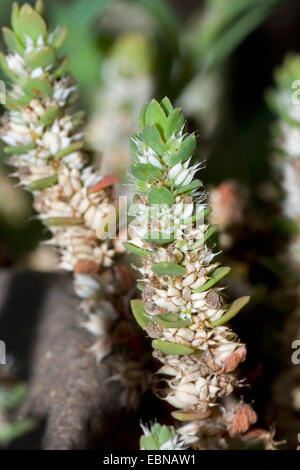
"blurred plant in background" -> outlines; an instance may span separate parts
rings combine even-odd
[[[34,429],[36,425],[32,419],[26,419],[15,421],[12,416],[13,412],[25,398],[27,392],[27,388],[23,383],[19,383],[14,379],[12,377],[8,368],[4,366],[0,366],[0,447],[8,444],[13,440],[18,438]]]
[[[222,114],[222,106],[224,106],[224,94],[227,80],[226,67],[226,62],[241,42],[269,15],[273,7],[282,0],[268,0],[264,1],[256,0],[206,0],[202,10],[198,13],[197,18],[192,20],[183,37],[183,47],[186,53],[190,55],[192,63],[192,76],[190,80],[184,87],[183,91],[178,99],[178,104],[184,107],[187,117],[195,117],[205,137],[209,137],[215,128]]]
[[[274,162],[279,182],[281,180],[283,193],[282,198],[282,208],[283,214],[291,221],[291,233],[292,237],[289,249],[290,259],[299,275],[300,263],[300,132],[299,128],[300,124],[300,101],[299,97],[300,75],[300,57],[295,55],[290,55],[285,60],[282,66],[276,70],[275,75],[276,89],[270,91],[267,95],[267,99],[272,109],[277,115],[279,119],[273,128],[275,156]]]
[[[300,340],[300,290],[299,286],[300,272],[300,128],[300,101],[299,97],[300,75],[300,55],[289,54],[284,60],[281,66],[275,70],[275,87],[266,93],[266,98],[277,119],[272,126],[273,142],[273,163],[275,175],[281,189],[281,199],[282,219],[286,218],[286,224],[289,235],[289,240],[286,251],[280,254],[282,261],[288,264],[290,275],[285,284],[295,277],[293,287],[298,300],[296,308],[287,313],[281,339],[285,362],[273,386],[273,398],[276,408],[276,417],[277,424],[283,434],[291,441],[296,436],[300,410],[300,374],[299,365],[293,363],[291,356],[293,351],[292,346],[295,340]]]
[[[148,38],[137,32],[119,36],[115,41],[102,65],[102,84],[96,97],[95,110],[87,130],[87,140],[93,149],[100,152],[100,162],[102,174],[118,174],[125,179],[130,163],[129,139],[134,130],[140,108],[144,102],[149,100],[154,95],[154,79],[153,75],[154,63],[154,46]]]

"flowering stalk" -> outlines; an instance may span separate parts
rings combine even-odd
[[[16,169],[13,175],[19,179],[21,185],[32,193],[34,207],[39,217],[52,234],[52,239],[47,242],[58,248],[60,255],[60,268],[74,273],[75,291],[82,300],[81,306],[86,313],[93,315],[101,291],[100,274],[102,268],[111,266],[115,250],[110,242],[99,240],[97,234],[109,212],[113,198],[112,184],[116,181],[116,177],[103,177],[91,163],[89,155],[82,150],[84,145],[82,134],[77,130],[82,121],[83,113],[69,110],[77,98],[77,89],[71,76],[67,74],[68,58],[59,58],[59,48],[63,44],[68,29],[59,26],[50,32],[43,17],[43,3],[38,0],[34,10],[28,3],[21,7],[14,2],[12,13],[12,29],[3,28],[3,37],[9,50],[6,56],[1,53],[0,58],[2,68],[11,84],[6,101],[7,113],[3,119],[1,137],[7,146],[3,149],[8,155],[8,163]],[[97,352],[99,359],[109,351],[110,346],[108,338],[104,331],[111,319],[102,319],[101,327],[89,324],[90,331],[98,335],[103,335],[102,350]]]
[[[220,263],[214,261],[215,255],[206,243],[219,227],[206,223],[205,218],[211,211],[206,203],[201,181],[194,177],[200,165],[192,163],[192,157],[196,149],[196,136],[185,131],[185,122],[181,109],[174,109],[168,98],[164,98],[160,104],[154,100],[142,108],[140,119],[140,131],[133,136],[131,146],[135,161],[130,170],[137,192],[134,209],[135,219],[130,226],[132,241],[125,243],[126,248],[140,256],[141,262],[139,269],[141,276],[138,286],[142,292],[142,300],[133,300],[131,304],[133,313],[138,323],[152,339],[153,356],[163,364],[157,373],[168,377],[168,388],[164,393],[164,399],[177,409],[171,414],[178,420],[197,420],[223,412],[218,407],[222,398],[231,394],[239,382],[232,372],[245,357],[246,349],[229,327],[224,325],[249,301],[249,297],[243,297],[228,305],[222,295],[222,289],[216,284],[229,273],[230,267],[220,267]]]
[[[300,160],[300,131],[299,127],[300,121],[300,108],[299,93],[296,89],[299,87],[300,67],[300,56],[288,56],[281,67],[277,69],[275,75],[276,89],[270,90],[267,95],[267,99],[273,111],[275,112],[279,119],[274,129],[274,145],[276,150],[275,163],[279,173],[281,174],[282,186],[285,194],[282,206],[283,212],[295,225],[294,235],[291,240],[290,249],[291,260],[296,267],[299,267],[300,259]]]

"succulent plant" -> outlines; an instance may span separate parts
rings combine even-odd
[[[130,226],[131,241],[125,243],[126,248],[139,256],[141,260],[139,286],[143,298],[131,301],[133,314],[139,324],[152,339],[153,356],[163,364],[158,373],[169,377],[168,388],[164,393],[164,399],[177,409],[172,414],[175,418],[184,421],[208,417],[212,409],[219,404],[221,398],[231,394],[240,383],[232,372],[245,357],[246,348],[226,324],[248,303],[250,297],[243,297],[228,305],[217,283],[229,273],[230,268],[221,266],[214,259],[216,255],[206,243],[218,229],[217,225],[209,225],[204,218],[210,213],[200,179],[194,178],[201,164],[192,161],[196,148],[196,135],[187,133],[185,120],[181,109],[174,108],[167,97],[159,103],[154,100],[143,107],[140,116],[140,131],[132,136],[131,147],[134,158],[131,174],[137,193],[134,206],[129,213],[135,217]]]
[[[20,185],[32,193],[34,207],[42,221],[49,230],[52,236],[48,243],[58,248],[60,255],[60,268],[74,273],[75,291],[82,300],[81,306],[88,315],[97,313],[97,304],[101,291],[99,274],[103,268],[111,266],[116,251],[111,240],[100,241],[97,234],[109,213],[114,200],[112,184],[118,180],[114,177],[104,177],[92,163],[89,155],[83,151],[84,142],[82,133],[78,130],[83,118],[83,112],[73,112],[71,108],[78,96],[77,87],[72,77],[67,73],[68,59],[58,55],[67,33],[67,28],[58,26],[53,32],[49,30],[43,16],[43,3],[39,0],[33,9],[28,3],[20,7],[17,3],[13,4],[11,23],[13,29],[3,28],[3,37],[9,51],[7,55],[1,53],[0,60],[3,69],[11,85],[6,98],[7,113],[3,119],[1,137],[6,145],[4,149],[8,156],[8,165],[15,167],[14,177],[19,179]],[[89,330],[103,339],[97,353],[99,359],[110,351],[110,342],[105,332],[104,322],[107,328],[112,318],[107,318]]]

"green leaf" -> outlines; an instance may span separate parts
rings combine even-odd
[[[2,28],[3,38],[7,47],[14,52],[18,53],[19,55],[23,56],[24,52],[24,48],[12,30],[8,28],[4,27]]]
[[[34,181],[28,186],[28,189],[31,191],[39,191],[51,186],[57,183],[58,181],[58,176],[57,174],[53,174],[53,175]]]
[[[193,250],[198,248],[204,244],[219,228],[220,227],[216,224],[214,224],[209,227],[205,233],[205,235],[192,245],[190,249]]]
[[[32,98],[30,95],[26,94],[25,94],[19,99],[15,99],[8,95],[6,97],[6,103],[3,104],[3,106],[10,110],[19,110],[20,106],[25,106],[30,102]]]
[[[34,97],[42,99],[43,98],[48,97],[52,97],[53,91],[52,85],[50,81],[47,77],[43,76],[45,77],[33,78],[35,79],[29,79],[24,85],[24,91]]]
[[[183,355],[190,354],[194,353],[194,349],[184,345],[172,342],[159,340],[158,341],[157,339],[152,341],[152,347],[162,352],[167,355]]]
[[[174,132],[176,134],[175,135],[181,130],[185,123],[185,120],[182,112],[181,109],[177,108],[171,112],[166,120],[165,126],[164,127],[164,131],[165,139],[167,140],[171,137]]]
[[[30,5],[26,4],[21,7],[18,17],[14,22],[14,26],[15,32],[24,46],[26,45],[26,36],[30,37],[32,40],[36,41],[41,35],[45,40],[47,33],[47,27],[45,21]]]
[[[244,296],[234,301],[231,306],[222,317],[217,320],[213,322],[210,324],[214,327],[223,325],[229,321],[249,302],[250,298],[249,296]]]
[[[182,319],[179,314],[162,314],[160,315],[154,315],[152,318],[153,322],[157,323],[159,325],[164,328],[179,328],[186,327],[190,325],[191,325],[192,321],[187,319]]]
[[[168,262],[162,262],[152,265],[151,270],[157,274],[165,276],[181,276],[185,274],[186,273],[186,269],[182,266],[174,263]]]
[[[85,115],[85,111],[78,111],[72,115],[72,121],[75,127],[83,123],[83,122]]]
[[[179,162],[183,162],[187,160],[190,156],[192,156],[196,149],[197,145],[197,143],[195,135],[190,135],[190,136],[183,140],[174,154],[170,156],[170,166],[172,167],[175,165]]]
[[[183,220],[183,224],[187,225],[195,222],[199,220],[203,220],[204,222],[205,217],[207,217],[211,212],[212,211],[210,207],[206,207],[205,209],[194,215],[188,218]]]
[[[168,97],[164,97],[161,102],[161,106],[165,112],[165,113],[167,116],[173,111],[173,107],[171,102]]]
[[[14,81],[14,82],[19,80],[19,77],[13,72],[12,72],[8,66],[5,55],[1,52],[0,53],[0,64],[3,71],[6,76],[9,80]]]
[[[26,419],[18,421],[1,426],[0,431],[0,442],[7,442],[11,440],[15,439],[27,433],[33,429],[35,428],[36,424],[34,420],[30,418],[26,418]]]
[[[73,217],[51,217],[53,218],[43,219],[43,221],[44,225],[49,226],[67,226],[80,225],[84,222],[81,218]]]
[[[73,143],[68,147],[60,151],[56,154],[56,158],[59,159],[61,159],[66,156],[81,149],[83,147],[84,143],[83,141],[78,141],[80,142],[75,142]]]
[[[23,400],[25,397],[27,392],[27,388],[25,384],[20,383],[12,387],[4,387],[0,386],[0,406],[6,410],[10,411],[17,407]]]
[[[166,116],[163,110],[157,101],[153,99],[147,106],[145,113],[145,122],[146,126],[150,126],[154,125],[158,126],[160,131],[163,132],[164,127],[166,120]]]
[[[36,0],[35,6],[35,10],[41,15],[44,15],[45,11],[44,2],[41,0]]]
[[[8,154],[18,155],[22,155],[26,153],[30,150],[35,149],[37,146],[35,142],[34,142],[27,145],[21,146],[8,146],[4,147],[4,152]]]
[[[162,139],[158,130],[155,126],[148,126],[146,127],[145,127],[140,136],[140,138],[143,142],[154,150],[157,154],[161,156],[164,153],[165,149],[165,145],[162,140]]]
[[[15,30],[16,30],[17,21],[18,21],[20,13],[20,8],[17,2],[15,2],[13,3],[11,19],[12,28]]]
[[[211,409],[208,409],[204,411],[199,410],[195,410],[184,412],[186,411],[174,411],[171,413],[172,417],[180,421],[190,421],[204,419],[210,416],[211,412]]]
[[[60,109],[58,105],[54,105],[54,106],[48,109],[47,110],[37,123],[37,127],[42,125],[49,126],[53,123],[56,118],[60,113]]]
[[[164,245],[166,244],[174,241],[174,237],[173,235],[167,236],[160,232],[153,230],[152,232],[148,233],[145,237],[145,241],[149,243],[155,242],[158,245]]]
[[[137,289],[142,292],[143,292],[145,286],[145,282],[141,281],[138,281],[137,284]]]
[[[139,117],[139,123],[141,131],[143,131],[146,125],[145,118],[147,107],[147,106],[148,105],[144,104],[141,109]]]
[[[175,192],[175,194],[176,196],[182,194],[192,191],[202,186],[203,186],[203,184],[201,180],[197,179],[196,178],[193,182],[188,185],[179,187]]]
[[[131,252],[140,256],[146,256],[153,255],[156,254],[152,251],[141,248],[129,242],[123,242],[124,247]]]
[[[159,448],[154,439],[151,435],[147,436],[142,436],[140,439],[140,448],[146,450],[159,450]]]
[[[61,63],[55,71],[54,73],[54,77],[57,78],[61,78],[66,72],[69,66],[70,61],[68,57],[65,57],[62,61]]]
[[[27,65],[32,68],[40,67],[45,68],[49,66],[54,64],[56,60],[56,56],[53,48],[49,47],[50,46],[46,46],[41,49],[37,51],[33,51],[32,53],[26,55],[25,58]]]
[[[68,33],[68,28],[66,27],[58,26],[49,36],[49,44],[56,49],[60,48],[65,40]]]
[[[132,312],[137,322],[144,330],[150,321],[150,320],[147,316],[147,314],[142,301],[139,299],[135,299],[130,301]]]
[[[138,163],[140,164],[136,164],[131,167],[131,171],[134,177],[140,180],[147,182],[153,182],[156,180],[160,180],[162,176],[163,172],[158,168],[154,166],[151,164],[142,164]]]
[[[210,279],[197,289],[193,289],[193,293],[200,293],[205,291],[209,289],[228,274],[232,268],[228,267],[221,267],[219,268],[218,268],[214,271],[213,272]]]
[[[153,204],[166,205],[170,206],[174,204],[175,200],[173,194],[164,186],[155,186],[150,192],[148,196],[148,203],[152,205]]]

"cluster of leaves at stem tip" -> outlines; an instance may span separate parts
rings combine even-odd
[[[143,450],[180,450],[185,448],[174,428],[171,426],[161,425],[158,423],[154,423],[149,430],[146,426],[142,426],[144,434],[140,439],[140,448]]]
[[[5,106],[9,109],[17,109],[30,103],[33,98],[40,99],[53,96],[53,78],[58,79],[62,77],[66,71],[68,64],[68,58],[59,59],[57,52],[63,43],[67,34],[67,28],[58,26],[53,32],[49,32],[45,21],[42,15],[44,10],[43,2],[38,0],[34,10],[30,5],[25,4],[21,7],[16,3],[13,4],[11,21],[12,29],[5,27],[3,30],[3,37],[8,49],[18,54],[23,58],[28,69],[33,70],[40,67],[43,71],[43,74],[35,77],[15,73],[9,68],[4,54],[0,53],[0,62],[3,70],[9,80],[14,84],[19,85],[23,93],[18,97],[7,96],[6,102]],[[47,111],[47,112],[41,119],[40,125],[49,125],[60,113],[59,107],[55,106]],[[40,47],[30,47],[31,43],[39,45],[39,40],[41,43]],[[25,148],[19,151],[24,152]],[[17,153],[16,148],[13,153]]]

